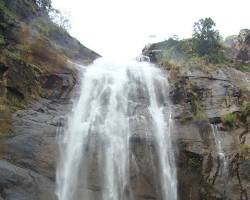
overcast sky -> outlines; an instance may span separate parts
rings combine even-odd
[[[71,26],[70,34],[80,40],[82,44],[88,47],[104,56],[134,56],[138,55],[146,44],[155,40],[162,40],[167,38],[176,34],[181,38],[191,37],[193,28],[193,23],[203,17],[211,17],[216,22],[217,28],[223,36],[238,34],[239,30],[243,28],[250,28],[250,0],[160,0],[53,0],[54,7],[70,14]],[[153,34],[157,38],[152,38]]]

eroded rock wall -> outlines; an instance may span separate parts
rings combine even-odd
[[[99,55],[80,44],[80,42],[70,36],[67,32],[51,22],[48,16],[40,12],[38,7],[35,2],[31,0],[17,1],[10,1],[0,0],[0,110],[0,199],[9,200],[33,200],[38,199],[49,200],[56,199],[55,194],[55,173],[57,153],[56,135],[57,129],[64,125],[64,117],[71,109],[71,97],[73,89],[77,87],[78,72],[76,67],[69,61],[87,64],[99,57]]]

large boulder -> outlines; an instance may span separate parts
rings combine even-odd
[[[241,30],[239,35],[238,38],[239,44],[238,49],[239,47],[239,52],[237,56],[238,59],[244,62],[249,62],[250,60],[250,30],[246,29],[242,29],[244,30]]]
[[[224,45],[226,46],[225,52],[227,56],[234,59],[238,59],[240,61],[244,63],[248,63],[250,59],[250,30],[246,29],[242,29],[239,34],[240,35],[234,35],[226,37],[224,41]]]

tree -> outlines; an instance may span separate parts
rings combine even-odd
[[[49,13],[49,12],[52,8],[52,4],[51,0],[35,0],[35,2],[40,8],[43,12]]]
[[[70,20],[69,21],[69,16],[66,12],[62,13],[62,12],[56,9],[51,9],[51,10],[49,14],[51,20],[61,28],[67,31],[69,31],[71,27]]]
[[[217,54],[219,53],[221,47],[220,42],[220,38],[219,31],[214,29],[216,25],[214,21],[210,18],[206,18],[204,19],[200,19],[198,22],[194,23],[193,36],[194,51],[198,54],[198,55],[203,56],[207,55],[209,57],[213,57]]]

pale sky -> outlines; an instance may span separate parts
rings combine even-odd
[[[193,28],[193,23],[204,17],[210,17],[216,22],[217,28],[223,37],[234,34],[238,34],[241,28],[250,28],[250,0],[159,0],[53,0],[54,7],[70,14],[70,19],[72,27],[70,31],[71,35],[79,39],[82,44],[104,56],[112,57],[113,56],[135,56],[139,54],[144,46],[148,43],[157,40],[163,40],[176,34],[181,38],[191,37]],[[148,36],[154,35],[157,37],[153,39]]]

